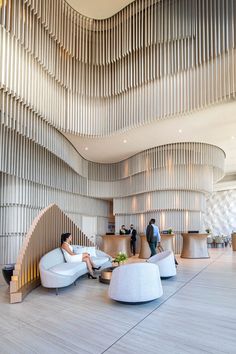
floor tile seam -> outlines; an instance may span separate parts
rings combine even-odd
[[[4,338],[2,339],[7,339],[8,341],[10,340],[6,337],[10,335],[8,334],[11,334],[11,338],[12,336],[12,330],[11,333],[9,332],[8,332],[3,335],[1,335],[1,339]],[[31,354],[39,354],[38,352],[31,348],[27,348],[29,349]],[[18,343],[14,343],[12,344],[18,345]],[[20,346],[22,345],[20,344],[19,344]],[[29,346],[27,345],[26,345],[27,347]]]
[[[22,320],[17,319],[18,323],[14,325],[11,326],[14,327],[1,334],[1,338],[10,334],[12,334],[13,329],[14,330],[18,330],[19,325],[22,326],[23,324],[23,327],[28,327],[26,326],[32,325]],[[19,328],[22,329],[22,327]]]
[[[217,261],[222,255],[224,254],[220,255],[211,262],[208,264],[203,268],[196,274],[190,279],[187,281],[186,282],[180,281],[179,282],[183,283],[183,286],[182,286],[178,289],[171,295],[167,297],[167,298],[148,314],[142,319],[137,323],[123,335],[116,341],[118,341],[130,331],[134,328],[140,323],[147,317],[151,314],[156,310],[170,298],[173,296],[195,278],[199,275],[198,274],[205,270],[207,267]],[[30,322],[26,322],[22,320],[18,320],[25,326],[32,326],[32,324],[34,328],[38,328],[33,325],[38,319],[34,319],[36,320]],[[68,308],[64,308],[59,311],[62,312],[63,312],[68,310]],[[11,330],[10,330],[3,334],[3,335],[7,335]],[[111,346],[115,344],[117,342],[114,342]]]
[[[128,330],[113,343],[107,348],[102,352],[99,354],[103,354],[105,353],[116,344],[129,333],[138,326],[146,319],[152,314],[159,308],[163,305],[170,299],[174,296],[185,287],[194,279],[207,268],[212,264],[216,262],[219,258],[223,256],[223,254],[220,254],[211,261],[213,262],[210,262],[205,266],[196,274],[179,288],[172,294],[170,295],[157,306],[149,313],[145,316],[133,326]]]
[[[26,321],[28,320],[22,320],[22,319],[18,317],[14,318],[19,322],[15,325],[13,325],[14,327],[15,330],[16,328],[20,323],[20,325],[23,324],[25,326],[33,326],[34,328],[38,328],[32,325],[39,321],[43,319],[46,319],[51,317],[51,314],[48,314],[48,316],[43,315],[36,318],[32,320]],[[66,308],[60,309],[60,313],[62,313],[72,309],[74,307],[68,307],[70,308]],[[4,333],[4,335],[10,332],[12,332],[12,329],[11,329]]]
[[[58,337],[58,336],[54,334],[49,332],[45,329],[40,328],[34,325],[35,322],[38,322],[36,321],[38,320],[34,321],[34,323],[30,323],[30,324],[26,322],[22,321],[24,323],[26,330],[28,325],[28,327],[32,327],[36,330],[44,331],[49,335],[53,337],[54,337],[55,341]],[[77,348],[73,349],[70,348],[71,353],[76,353],[74,354],[78,353],[77,350],[81,349],[81,348],[74,344],[73,345]],[[1,336],[3,337],[8,335],[13,332],[11,331],[8,332]],[[21,327],[20,329],[22,329]],[[35,353],[37,353],[36,351]]]
[[[198,285],[200,287],[208,288],[213,289],[211,288],[217,289],[221,289],[223,288],[229,290],[236,290],[236,287],[231,287],[223,285],[223,286],[212,285],[212,284],[209,286],[202,283],[194,282],[193,283],[194,285]]]

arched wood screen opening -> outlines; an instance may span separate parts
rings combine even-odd
[[[81,230],[60,210],[56,204],[52,204],[41,211],[39,215],[35,218],[28,232],[25,240],[19,253],[10,285],[10,303],[21,302],[23,299],[29,292],[40,284],[39,263],[41,257],[48,252],[60,246],[60,235],[64,232],[70,232],[73,236],[73,243],[88,246],[93,246],[93,244]]]

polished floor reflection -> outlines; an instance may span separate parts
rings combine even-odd
[[[168,279],[162,281],[164,292],[163,297],[150,303],[139,305],[126,305],[114,302],[108,299],[107,294],[108,285],[100,283],[96,280],[90,280],[85,277],[79,279],[76,287],[72,286],[61,290],[58,297],[54,291],[39,287],[28,296],[22,304],[9,305],[7,287],[0,279],[0,354],[57,353],[106,353],[113,354],[127,353],[144,354],[173,353],[177,354],[194,353],[235,353],[236,343],[236,253],[229,249],[218,249],[210,249],[211,259],[179,259],[178,273],[176,277]]]

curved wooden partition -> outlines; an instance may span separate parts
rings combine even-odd
[[[60,235],[64,232],[70,232],[73,236],[73,243],[88,246],[93,246],[93,244],[81,230],[75,225],[73,221],[60,210],[56,204],[52,204],[41,211],[39,215],[35,218],[26,236],[26,238],[19,253],[10,285],[10,303],[21,302],[23,299],[29,292],[40,284],[39,267],[38,267],[40,259],[44,254],[55,248],[59,247],[60,243]]]

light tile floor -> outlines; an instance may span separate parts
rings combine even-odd
[[[108,286],[84,277],[80,278],[76,287],[72,286],[61,290],[58,297],[54,291],[39,287],[26,297],[23,303],[11,305],[8,302],[8,288],[0,277],[0,354],[65,353],[88,353],[127,354],[131,353],[140,354],[164,353],[168,354],[203,353],[217,354],[222,353],[236,353],[236,253],[229,249],[210,249],[211,258],[195,260],[180,259],[176,277],[168,279],[162,281],[164,294],[160,299],[142,305],[127,305],[114,302],[107,297]]]

